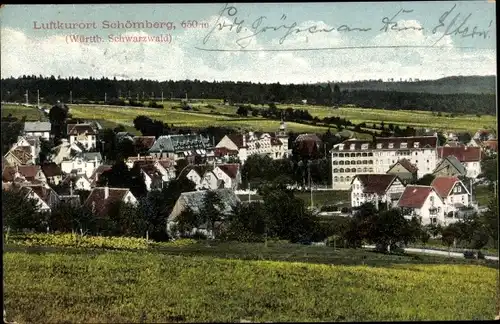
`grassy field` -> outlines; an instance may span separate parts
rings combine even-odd
[[[340,202],[346,202],[350,207],[350,202],[349,191],[313,191],[313,203],[315,207],[319,207],[325,205],[332,205],[336,204]],[[307,206],[310,206],[311,202],[311,196],[310,192],[305,191],[303,192],[296,192],[295,197],[303,199]],[[239,199],[243,201],[249,201],[249,195],[238,195]],[[258,195],[251,195],[250,200],[258,200],[263,199]]]
[[[496,282],[497,271],[494,266],[483,261],[412,255],[386,255],[362,250],[334,249],[330,247],[296,245],[283,243],[265,244],[200,242],[183,246],[166,245],[153,250],[138,252],[80,248],[76,249],[4,246],[4,297],[8,318],[19,323],[104,322],[150,322],[206,322],[213,321],[238,322],[242,319],[253,321],[367,321],[491,319],[495,316]]]
[[[25,115],[27,121],[35,121],[39,120],[42,121],[46,121],[47,119],[44,114],[34,107],[28,107],[20,105],[6,105],[2,104],[1,113],[1,117],[7,117],[10,113],[14,117],[20,119]]]

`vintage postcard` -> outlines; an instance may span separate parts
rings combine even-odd
[[[279,3],[0,5],[2,156],[2,210],[4,249],[4,323],[232,322],[488,320],[500,317],[498,261],[499,241],[498,193],[496,1],[485,1]]]

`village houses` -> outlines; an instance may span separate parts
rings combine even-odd
[[[456,177],[451,176],[442,176],[440,177],[436,177],[431,184],[431,186],[441,198],[444,203],[444,210],[445,220],[449,223],[458,219],[458,211],[472,207],[471,194],[466,185],[461,180]]]
[[[470,178],[476,179],[481,173],[481,162],[483,155],[480,147],[474,147],[463,146],[459,147],[439,147],[437,151],[438,153],[438,162],[448,157],[453,156],[465,167],[467,171],[466,176]]]
[[[405,189],[398,202],[397,201],[397,206],[403,210],[403,214],[407,217],[410,218],[415,216],[420,218],[422,225],[436,224],[445,224],[445,204],[443,200],[432,186],[408,185]]]
[[[42,138],[45,140],[50,140],[51,124],[50,122],[34,121],[36,122],[25,122],[24,125],[24,129],[23,134],[26,136],[31,136],[35,137]]]
[[[332,189],[339,190],[349,190],[351,182],[354,176],[358,174],[386,173],[397,161],[404,158],[408,160],[417,170],[417,177],[420,178],[424,175],[432,172],[435,168],[437,161],[437,136],[423,136],[419,137],[398,137],[376,138],[372,141],[366,140],[349,139],[339,144],[334,145],[331,151],[332,175]]]
[[[237,156],[243,165],[248,157],[255,154],[266,155],[275,160],[285,158],[290,155],[290,151],[288,147],[288,136],[286,132],[286,127],[284,123],[282,123],[279,131],[274,134],[269,133],[251,132],[244,134],[232,134],[224,136],[215,147],[221,153],[223,148],[227,153],[227,156],[235,156],[237,151]]]
[[[133,195],[129,189],[125,188],[111,188],[107,187],[99,187],[93,188],[84,203],[84,206],[88,208],[95,214],[100,217],[106,217],[114,204],[121,203],[126,203],[134,205],[138,204],[137,198]]]
[[[362,174],[354,176],[351,185],[351,207],[358,207],[368,202],[373,203],[378,210],[380,202],[386,204],[388,208],[396,207],[397,202],[403,192],[405,187],[401,180],[396,175],[390,174]]]
[[[62,161],[61,166],[62,171],[66,174],[72,173],[81,174],[85,174],[88,178],[93,174],[94,170],[102,164],[102,155],[98,152],[86,152],[77,154],[68,160]]]
[[[89,151],[94,150],[97,146],[97,139],[98,131],[94,125],[90,123],[84,123],[80,124],[67,124],[67,134],[69,137],[69,143],[72,144],[76,142],[82,144],[85,150]]]

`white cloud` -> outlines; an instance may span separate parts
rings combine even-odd
[[[27,37],[23,32],[4,28],[1,32],[1,53],[2,77],[17,76],[24,74],[89,77],[146,78],[158,80],[178,79],[223,80],[264,82],[301,83],[334,80],[347,80],[401,78],[432,79],[450,75],[485,75],[496,74],[496,54],[494,50],[470,50],[466,52],[453,46],[453,40],[448,36],[442,38],[439,44],[451,47],[444,49],[415,48],[363,49],[282,52],[208,52],[197,50],[195,46],[203,47],[202,41],[208,30],[194,30],[172,33],[172,43],[115,43],[105,42],[97,44],[68,43],[65,36],[56,36],[34,39]],[[246,48],[255,50],[267,48],[324,48],[348,46],[413,45],[434,44],[441,35],[426,35],[422,30],[408,30],[404,32],[386,32],[360,42],[360,34],[339,32],[291,33],[280,46],[279,40],[286,31],[280,30],[260,35]],[[239,34],[226,28],[212,33],[208,48],[237,48],[236,40],[253,34],[250,30],[242,30]],[[307,21],[298,27],[317,25],[317,30],[332,28],[323,22]],[[418,20],[398,21],[398,26],[420,27]],[[145,31],[122,33],[123,36],[150,36]],[[225,23],[230,24],[230,20],[226,18]]]

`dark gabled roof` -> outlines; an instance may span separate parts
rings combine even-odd
[[[205,196],[208,190],[185,192],[181,194],[178,200],[183,202],[187,206],[195,213],[199,212],[203,205]],[[240,203],[240,200],[233,190],[229,189],[217,189],[212,191],[217,193],[223,204],[224,205],[221,212],[224,214],[230,213],[237,204]]]
[[[230,134],[226,136],[237,146],[238,150],[239,149],[244,147],[243,142],[244,142],[243,137],[245,135],[241,134]]]
[[[92,135],[96,135],[97,133],[93,125],[89,124],[68,124],[67,127],[67,135],[78,135],[83,134]]]
[[[112,169],[112,165],[101,165],[95,169],[89,179],[92,185],[94,185],[97,183],[98,179],[99,176],[103,173]]]
[[[418,143],[418,148],[436,148],[438,143],[437,137],[433,136],[416,136],[414,137],[381,137],[375,138],[375,141],[369,140],[348,139],[340,144],[335,145],[332,150],[334,151],[347,151],[351,150],[351,145],[354,145],[354,150],[361,150],[363,145],[366,145],[366,149],[387,149],[392,150],[397,149],[414,149],[414,144]],[[343,144],[344,146],[343,150],[338,147]],[[406,143],[406,148],[402,144]],[[393,144],[392,148],[390,148],[390,144]],[[376,147],[380,144],[380,148]]]
[[[177,152],[201,150],[207,150],[210,146],[209,139],[197,134],[189,134],[185,135],[170,135],[160,136],[155,142],[149,150],[149,152]]]
[[[466,167],[454,156],[450,155],[451,156],[448,156],[444,159],[437,165],[435,170],[434,173],[442,169],[445,164],[446,164],[450,165],[456,169],[458,173],[462,175],[466,175],[467,171]]]
[[[105,199],[105,187],[96,187],[98,188],[93,188],[89,195],[85,201],[84,206],[92,210],[95,205],[95,213],[99,216],[106,216],[108,213],[110,208],[113,203],[117,203],[123,200],[130,190],[126,188],[108,188],[109,195]]]
[[[311,134],[307,133],[305,134],[299,134],[295,140],[295,142],[310,141],[312,141],[316,143],[322,143],[322,140],[315,134]]]
[[[438,147],[438,158],[442,159],[452,155],[456,157],[460,162],[477,162],[481,161],[482,156],[481,147],[472,147],[463,146],[459,147]]]
[[[396,175],[388,174],[359,174],[354,177],[353,182],[356,178],[360,181],[363,186],[363,193],[375,193],[379,195],[384,195],[392,183],[398,178]]]
[[[400,159],[389,168],[389,171],[397,165],[399,164],[400,165],[404,167],[408,172],[412,173],[416,173],[418,170],[418,168],[407,159]]]
[[[46,177],[49,177],[60,176],[63,174],[61,169],[57,164],[53,163],[42,164],[41,168]]]
[[[240,169],[240,165],[236,163],[231,163],[233,164],[225,164],[217,165],[217,167],[218,167],[232,179],[235,179],[237,176]]]
[[[145,150],[149,150],[154,144],[156,140],[156,137],[154,136],[134,136],[133,139],[134,145],[137,147],[139,147]]]

